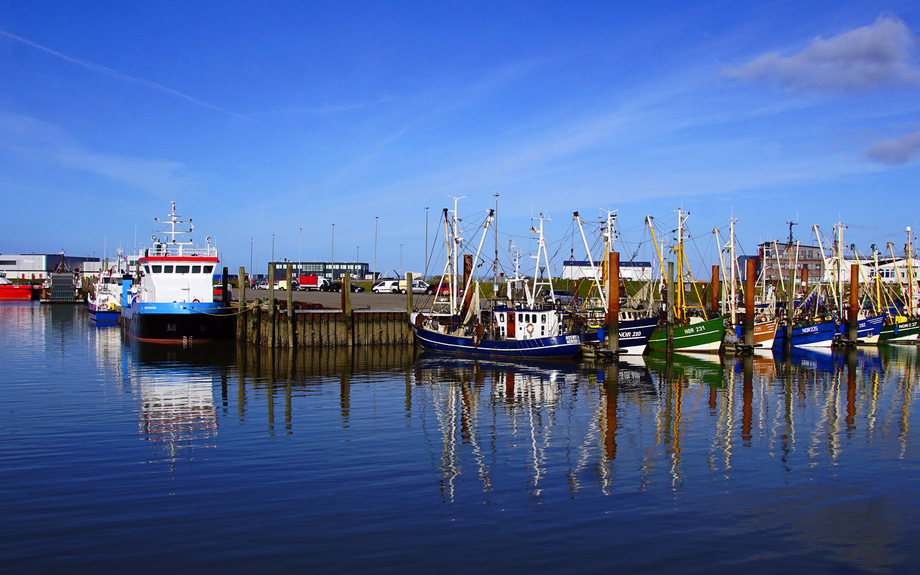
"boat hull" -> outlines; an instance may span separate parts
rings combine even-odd
[[[769,321],[762,323],[755,323],[754,327],[753,342],[753,346],[756,348],[771,349],[774,343],[776,337],[777,327],[776,321]],[[745,325],[738,325],[735,329],[735,335],[742,344],[745,340]]]
[[[125,307],[122,311],[121,320],[124,331],[130,337],[139,341],[154,343],[181,343],[189,341],[209,341],[230,339],[234,336],[235,318],[222,303],[202,302],[193,303],[136,303]]]
[[[121,309],[108,309],[102,310],[97,308],[94,304],[90,303],[89,306],[90,319],[98,324],[108,324],[113,325],[118,323],[118,321],[121,316]]]
[[[424,350],[438,352],[473,356],[519,358],[572,358],[580,352],[581,338],[577,335],[566,335],[517,340],[485,340],[475,342],[473,337],[440,333],[419,327],[411,323],[416,340]]]
[[[623,355],[641,355],[646,351],[649,340],[657,325],[657,318],[644,318],[646,319],[632,320],[619,322],[618,329],[618,354]],[[599,344],[599,331],[593,331],[581,335],[583,344]]]
[[[35,290],[30,286],[8,285],[2,285],[0,288],[0,301],[26,301],[34,299],[33,294]]]
[[[722,317],[687,326],[674,326],[673,331],[673,350],[684,352],[718,353],[721,347],[726,328]],[[653,332],[649,340],[648,349],[652,351],[667,351],[667,328],[660,328]]]
[[[791,343],[792,347],[823,347],[830,348],[837,333],[837,326],[836,322],[831,321],[813,325],[793,327],[791,331]],[[777,329],[776,336],[773,347],[776,348],[782,348],[785,344],[785,340],[789,331],[787,326],[783,326]]]
[[[882,327],[879,336],[879,343],[909,342],[916,341],[920,332],[920,319],[913,319],[904,322],[888,324]]]
[[[884,325],[885,316],[881,315],[857,320],[857,344],[868,345],[872,345],[878,343],[881,331]],[[845,339],[849,339],[849,326],[845,323],[838,325],[838,334]]]

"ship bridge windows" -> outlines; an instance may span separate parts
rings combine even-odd
[[[201,273],[201,266],[199,265],[195,265],[193,266],[192,267],[192,273],[197,274]]]
[[[212,265],[207,265],[205,266],[204,267],[204,273],[211,274],[213,271],[214,266]]]
[[[177,274],[186,274],[190,273],[190,266],[188,265],[177,265],[175,268]]]
[[[151,268],[151,272],[155,274],[162,273],[162,265],[152,265]]]
[[[173,265],[164,265],[164,268],[163,273],[173,273],[174,267]]]

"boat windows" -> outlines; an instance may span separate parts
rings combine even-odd
[[[163,273],[173,273],[173,270],[174,266],[170,265],[166,265],[165,264]]]
[[[503,322],[505,321],[504,314],[505,313],[499,313],[498,318],[499,322]]]
[[[213,269],[214,266],[204,266],[204,273],[208,273],[208,274],[212,273]]]
[[[176,269],[176,273],[183,274],[188,274],[190,270],[190,266],[186,265],[177,265],[175,269]]]
[[[152,273],[162,273],[162,266],[160,265],[153,265],[152,268]]]
[[[541,322],[546,324],[547,318],[546,314],[542,314],[541,317]]]
[[[147,265],[145,265],[144,268],[145,271],[148,275],[150,272],[150,267]]]
[[[193,266],[192,267],[192,273],[197,274],[201,273],[201,266],[199,265],[195,265]]]

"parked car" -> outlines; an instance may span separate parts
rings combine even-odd
[[[412,280],[412,293],[433,293],[434,287],[423,280]],[[407,280],[399,280],[399,293],[406,293],[407,289]]]
[[[269,288],[269,283],[266,281],[261,281],[256,285],[255,289],[264,290],[270,289]]]
[[[342,282],[332,282],[327,286],[323,288],[322,287],[323,291],[336,292],[342,292]],[[350,285],[350,290],[352,293],[359,292],[364,292],[365,288],[352,283]]]
[[[546,292],[543,296],[543,302],[546,304],[554,304],[558,306],[567,306],[573,304],[580,304],[580,298],[578,298],[568,290],[554,290],[554,293]]]
[[[372,291],[376,293],[398,293],[399,289],[399,284],[398,280],[383,280],[376,284],[372,287]]]
[[[432,287],[432,292],[436,291],[438,295],[445,296],[450,296],[450,283],[442,283],[439,287],[435,286]],[[462,296],[464,293],[464,288],[459,286],[458,291],[458,295]]]

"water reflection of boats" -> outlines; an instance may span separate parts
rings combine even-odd
[[[715,354],[711,355],[696,354],[692,355],[674,352],[669,359],[668,354],[664,352],[653,352],[645,355],[647,367],[652,370],[664,374],[670,374],[671,377],[684,378],[691,383],[703,383],[720,386],[724,384],[724,369],[721,356]]]
[[[802,368],[832,371],[836,369],[838,362],[832,349],[821,347],[793,347],[789,352],[788,357],[783,350],[774,348],[774,355],[777,361],[784,362],[787,358],[792,364]]]
[[[235,346],[219,343],[188,346],[164,346],[127,339],[130,344],[130,355],[134,361],[133,369],[127,370],[132,384],[139,392],[141,398],[139,431],[143,438],[150,441],[157,460],[173,463],[190,458],[193,448],[206,446],[217,433],[217,415],[213,390],[216,382],[226,385],[228,358],[232,361]]]

